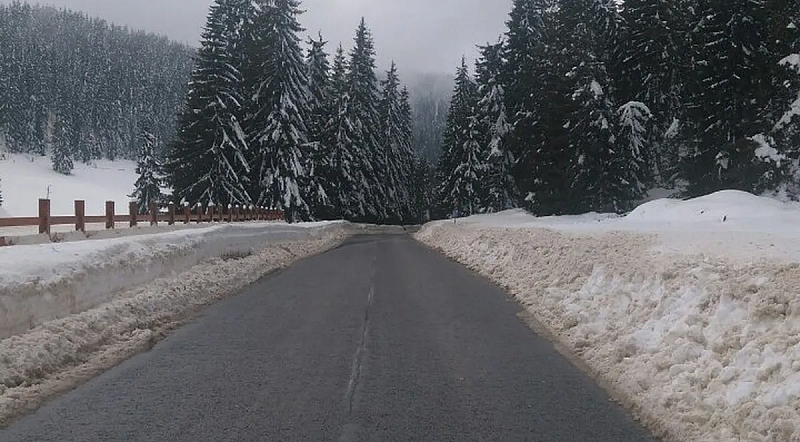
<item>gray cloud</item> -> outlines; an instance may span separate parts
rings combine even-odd
[[[473,59],[475,55],[475,45],[496,41],[503,31],[512,0],[304,0],[303,7],[308,11],[301,18],[302,23],[313,36],[321,30],[325,38],[331,42],[330,51],[341,41],[348,48],[360,17],[364,16],[374,35],[381,65],[386,66],[391,59],[396,60],[403,72],[453,72],[463,53]],[[43,3],[66,7],[100,17],[116,23],[166,35],[176,40],[196,46],[211,0],[44,0]],[[0,0],[6,4],[12,0]]]

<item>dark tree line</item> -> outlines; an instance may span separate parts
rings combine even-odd
[[[515,207],[519,203],[539,215],[577,213],[590,211],[625,212],[639,202],[650,188],[666,187],[688,197],[731,188],[757,193],[780,192],[797,198],[800,180],[798,161],[800,154],[800,8],[794,0],[630,0],[515,0],[502,43],[483,47],[473,80],[465,63],[460,66],[444,139],[444,152],[438,167],[437,203],[441,215],[483,213]]]
[[[145,125],[160,139],[170,139],[175,131],[175,117],[180,109],[186,88],[186,80],[192,64],[192,52],[188,47],[171,42],[165,38],[108,24],[104,21],[66,10],[15,2],[8,5],[0,5],[0,126],[7,148],[12,152],[38,154],[52,153],[55,171],[71,173],[73,161],[87,162],[95,159],[138,158],[140,133]]]
[[[360,23],[349,54],[339,45],[331,62],[323,37],[309,40],[305,49],[299,37],[300,2],[296,0],[217,0],[210,10],[184,108],[179,119],[177,138],[171,144],[166,169],[176,202],[224,205],[259,205],[283,209],[290,220],[342,218],[359,221],[382,222],[412,222],[423,216],[417,201],[424,201],[424,189],[415,184],[421,163],[412,150],[412,115],[409,92],[401,86],[395,65],[379,79],[376,71],[374,42],[364,20]]]

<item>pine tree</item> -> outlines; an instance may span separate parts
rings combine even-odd
[[[503,66],[502,54],[503,43],[489,44],[480,48],[481,56],[477,63],[476,78],[480,98],[477,109],[477,117],[481,132],[485,135],[486,145],[483,150],[488,153],[488,162],[486,200],[484,204],[490,211],[494,212],[517,208],[517,189],[514,179],[511,174],[514,158],[508,146],[508,139],[512,126],[508,119],[505,101],[505,91],[500,81],[500,77]]]
[[[367,216],[367,191],[363,184],[368,182],[364,171],[370,166],[366,159],[362,156],[356,141],[359,135],[351,120],[348,72],[348,63],[343,48],[339,45],[334,58],[330,86],[330,100],[331,106],[330,115],[325,127],[324,142],[330,149],[328,187],[327,192],[334,210],[334,216],[350,220],[364,220]]]
[[[242,61],[237,55],[242,48],[240,32],[244,18],[240,0],[217,0],[211,8],[200,48],[197,55],[197,64],[192,76],[191,88],[187,95],[185,111],[180,115],[178,136],[171,148],[166,170],[177,202],[200,203],[206,206],[213,204],[225,206],[251,204],[252,200],[248,192],[248,174],[250,170],[247,158],[249,148],[241,122],[244,99],[241,92],[243,83],[241,71]]]
[[[388,214],[384,206],[389,197],[387,190],[379,175],[387,168],[386,150],[380,143],[380,117],[378,107],[380,96],[375,68],[375,54],[374,43],[371,33],[362,17],[354,39],[354,46],[350,53],[349,70],[347,77],[349,98],[346,117],[354,130],[351,140],[355,147],[354,167],[358,168],[360,177],[363,181],[358,183],[359,189],[364,195],[366,221],[380,222],[387,219]]]
[[[404,129],[406,125],[402,107],[400,84],[396,64],[392,62],[390,69],[386,74],[386,79],[381,82],[382,88],[382,94],[378,109],[380,117],[379,145],[383,147],[386,157],[386,168],[384,169],[383,184],[387,191],[387,210],[390,220],[395,222],[400,221],[406,216],[411,205],[411,197],[407,187],[410,168],[409,161],[407,137],[408,135]]]
[[[324,196],[321,200],[309,201],[314,218],[321,219],[331,219],[335,217],[329,194],[331,190],[331,178],[333,174],[330,159],[331,149],[326,141],[325,130],[332,116],[333,108],[331,101],[330,66],[328,55],[325,51],[326,42],[320,33],[317,41],[309,38],[308,42],[309,48],[306,58],[309,98],[308,106],[309,112],[307,121],[309,145],[308,150],[309,163],[307,167],[310,176],[319,188],[312,194]]]
[[[800,10],[794,2],[789,0],[781,0],[767,3],[769,8],[768,23],[772,26],[768,41],[771,64],[773,68],[770,101],[765,113],[765,120],[772,125],[766,132],[765,141],[772,143],[771,149],[756,152],[761,155],[763,161],[778,160],[782,164],[770,164],[767,173],[777,169],[782,175],[775,178],[779,181],[774,187],[778,190],[786,189],[791,196],[800,198],[800,149]],[[768,178],[767,185],[772,184]]]
[[[571,184],[570,205],[566,213],[624,211],[630,203],[628,190],[639,183],[631,183],[624,171],[629,158],[622,156],[623,152],[615,149],[616,117],[612,85],[608,75],[606,63],[608,42],[606,21],[599,18],[608,13],[605,3],[592,0],[564,0],[558,13],[559,26],[561,27],[559,47],[562,51],[562,61],[571,101],[571,113],[566,123],[569,133],[569,151],[571,159],[568,171]]]
[[[250,73],[253,77],[252,108],[249,113],[248,132],[254,152],[253,165],[258,205],[282,208],[289,220],[298,221],[311,219],[310,201],[318,200],[311,192],[318,188],[311,183],[308,169],[309,157],[308,128],[305,124],[309,114],[308,103],[308,77],[298,34],[303,31],[297,19],[302,12],[298,0],[254,0],[258,7],[248,35],[252,39],[249,53]]]
[[[416,183],[420,161],[420,153],[414,150],[414,122],[413,109],[411,103],[411,94],[408,88],[404,86],[400,92],[399,125],[400,133],[399,142],[401,157],[401,163],[403,167],[401,180],[409,196],[408,206],[404,208],[404,221],[423,220],[423,214],[427,211],[427,206],[420,206],[414,203],[415,189],[419,187]],[[425,163],[424,170],[426,174],[429,169],[429,165]],[[427,184],[421,183],[423,190]],[[424,182],[428,181],[427,174]]]
[[[447,126],[444,136],[444,151],[440,159],[439,170],[441,185],[439,192],[443,208],[453,217],[468,216],[483,212],[485,197],[483,187],[486,170],[485,155],[482,145],[475,109],[477,101],[477,88],[469,74],[469,69],[466,64],[466,60],[462,57],[462,64],[457,70],[455,86],[447,121]]]
[[[66,130],[60,117],[51,113],[48,124],[49,128],[49,142],[52,153],[52,169],[59,174],[67,175],[71,175],[74,168],[74,164],[71,155],[68,143]]]
[[[625,81],[619,96],[625,101],[631,100],[644,103],[652,113],[653,130],[648,139],[643,140],[642,153],[645,157],[657,184],[669,186],[674,182],[678,170],[679,148],[673,135],[680,122],[685,119],[682,97],[682,93],[688,61],[685,55],[687,51],[686,42],[688,15],[685,0],[626,0],[623,13],[630,27],[626,44],[622,51],[623,71],[617,76]]]
[[[566,72],[561,64],[562,55],[559,51],[555,2],[551,0],[515,0],[507,26],[506,43],[503,57],[505,61],[501,81],[505,89],[507,106],[513,130],[508,139],[509,147],[516,160],[514,175],[516,183],[526,202],[526,208],[538,215],[550,215],[565,212],[569,204],[568,197],[570,182],[567,172],[571,158],[569,154],[569,133],[566,125],[572,108],[571,92],[564,76]]]
[[[754,151],[758,145],[750,139],[766,127],[762,115],[770,80],[763,75],[764,69],[770,69],[765,44],[765,11],[763,0],[710,0],[701,4],[697,14],[699,21],[692,34],[691,52],[696,71],[687,91],[689,104],[688,111],[695,125],[687,128],[685,136],[691,148],[684,166],[684,177],[689,183],[688,194],[696,196],[727,188],[758,192],[760,174],[752,169],[760,167]]]
[[[163,184],[163,167],[156,155],[160,142],[148,127],[144,127],[141,132],[140,139],[141,146],[140,151],[140,157],[137,164],[136,172],[139,176],[135,184],[135,188],[134,193],[129,196],[136,201],[140,214],[148,214],[152,202],[161,207],[165,199],[161,189]]]

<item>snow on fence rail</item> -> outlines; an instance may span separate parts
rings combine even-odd
[[[105,215],[93,216],[86,216],[85,211],[85,200],[75,200],[75,211],[73,216],[51,216],[50,199],[39,199],[39,212],[38,217],[20,217],[0,218],[0,227],[15,227],[38,226],[40,234],[51,235],[51,226],[62,225],[74,225],[76,231],[86,232],[86,224],[99,223],[105,223],[106,229],[115,229],[118,223],[128,223],[131,228],[136,227],[141,222],[156,226],[161,222],[171,226],[180,223],[186,224],[195,223],[262,221],[277,221],[285,219],[284,212],[263,207],[245,206],[204,206],[198,203],[193,209],[188,204],[178,209],[175,204],[169,204],[165,213],[155,204],[151,204],[147,214],[140,214],[137,202],[130,202],[127,215],[117,214],[114,201],[106,201]],[[4,236],[0,236],[0,247],[10,245]]]

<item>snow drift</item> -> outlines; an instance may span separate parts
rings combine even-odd
[[[740,441],[786,442],[800,440],[800,249],[798,245],[800,208],[738,192],[725,192],[686,202],[662,200],[648,203],[624,218],[594,215],[540,219],[516,212],[429,224],[417,235],[421,241],[439,249],[508,288],[528,310],[626,400],[629,406],[656,432],[674,441]]]
[[[109,300],[116,293],[187,269],[205,260],[228,254],[251,254],[269,243],[312,240],[321,233],[323,227],[300,227],[281,224],[250,223],[226,225],[104,240],[8,247],[0,248],[0,339],[29,330],[47,321],[82,312]]]
[[[42,246],[19,246],[1,249],[0,302],[4,333],[14,335],[0,341],[0,426],[19,413],[35,408],[50,396],[65,390],[102,372],[155,342],[169,329],[205,305],[238,291],[270,272],[288,265],[300,258],[329,249],[360,229],[347,223],[311,224],[294,226],[254,223],[221,226],[166,234]]]

